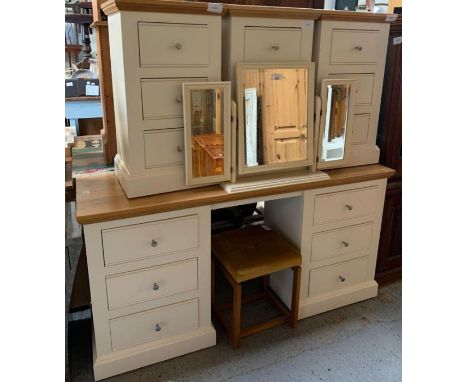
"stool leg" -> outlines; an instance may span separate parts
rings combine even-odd
[[[238,348],[240,344],[240,340],[241,318],[241,302],[242,294],[241,290],[242,286],[241,284],[232,285],[234,290],[233,297],[233,301],[232,324],[232,344],[234,348]]]
[[[299,300],[301,275],[301,267],[292,267],[293,275],[293,285],[292,292],[291,307],[291,311],[290,326],[293,328],[297,327],[298,315]]]

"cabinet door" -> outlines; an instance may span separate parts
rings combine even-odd
[[[351,141],[353,114],[355,98],[356,98],[356,84],[355,80],[343,79],[326,79],[322,81],[321,96],[322,111],[320,121],[318,143],[318,154],[317,169],[324,169],[344,166],[348,160],[350,152],[349,148]]]

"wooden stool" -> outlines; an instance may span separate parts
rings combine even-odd
[[[212,301],[214,313],[217,315],[228,334],[230,342],[234,348],[239,348],[240,338],[286,323],[293,327],[297,327],[301,268],[302,259],[299,250],[292,245],[288,241],[272,230],[267,230],[260,226],[251,226],[249,227],[228,231],[212,236]],[[282,315],[272,320],[241,329],[241,305],[250,303],[265,298],[269,299]],[[293,278],[291,308],[290,311],[269,286],[269,274],[289,268],[293,270]],[[233,304],[215,304],[214,284],[215,264],[233,288]],[[241,283],[259,277],[263,277],[263,292],[242,299]],[[225,318],[223,312],[232,308],[232,329]]]

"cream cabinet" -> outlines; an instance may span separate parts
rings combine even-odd
[[[265,206],[265,223],[281,232],[300,249],[303,258],[299,318],[304,318],[362,300],[376,296],[378,286],[374,278],[386,184],[386,179],[305,191],[301,197],[282,199],[267,202]],[[272,286],[288,305],[290,302],[289,291],[292,273],[288,270],[274,274],[271,278]]]
[[[311,62],[314,30],[314,21],[317,15],[306,18],[279,18],[277,12],[271,12],[270,17],[249,17],[244,12],[239,15],[235,10],[230,10],[228,14],[223,17],[222,36],[222,77],[224,81],[231,81],[233,88],[233,97],[235,97],[236,75],[236,64],[240,62],[253,63],[296,62]]]
[[[128,198],[171,191],[187,188],[185,179],[183,103],[182,84],[189,82],[200,82],[217,81],[221,80],[221,17],[217,15],[121,11],[108,16],[109,34],[118,148],[118,153],[115,159],[116,174]]]
[[[344,21],[321,20],[316,23],[313,51],[313,60],[316,64],[316,94],[320,94],[322,81],[326,79],[334,79],[355,80],[356,88],[356,93],[351,124],[352,128],[351,143],[347,148],[350,152],[347,161],[339,167],[378,163],[380,150],[376,144],[376,140],[385,65],[387,44],[389,29],[389,24],[383,23]],[[329,165],[321,168],[336,167],[331,161]],[[321,105],[323,113],[325,105]]]
[[[210,244],[210,206],[202,207],[86,225],[84,230],[87,255],[93,316],[94,378],[98,380],[216,344],[216,333],[211,323],[210,280]]]

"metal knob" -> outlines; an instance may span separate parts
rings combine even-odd
[[[339,279],[341,282],[345,282],[346,278],[340,275],[339,278]]]
[[[270,47],[274,50],[277,51],[280,49],[280,45],[278,44],[274,44]]]
[[[157,241],[153,239],[151,242],[151,246],[154,247],[155,247],[159,244],[158,243]]]
[[[175,45],[175,48],[179,50],[182,49],[182,44],[179,42],[178,41]]]
[[[345,206],[347,210],[351,211],[353,208],[351,205],[346,204]]]
[[[342,243],[344,247],[348,247],[349,246],[349,242],[343,241],[342,242]]]
[[[358,51],[362,51],[363,49],[363,47],[361,46],[357,46],[353,48]]]
[[[180,152],[182,152],[182,150],[181,146],[178,145],[177,147],[177,151]]]
[[[155,331],[157,332],[161,331],[162,328],[161,327],[159,324],[156,324],[155,327]]]
[[[158,291],[160,287],[159,286],[157,283],[154,283],[153,286],[153,290],[157,291],[157,289]]]
[[[182,97],[178,96],[176,98],[176,102],[178,103],[182,103],[183,100]]]

